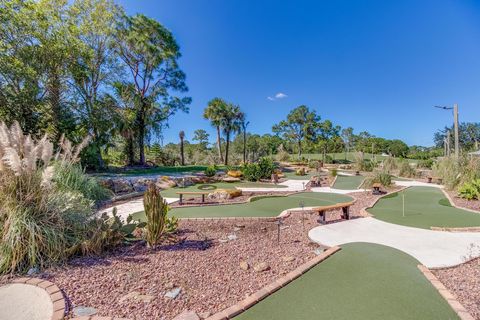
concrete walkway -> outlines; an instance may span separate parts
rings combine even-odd
[[[0,287],[0,320],[7,320],[12,319],[19,320],[50,320],[53,314],[53,305],[49,294],[43,289],[35,286],[24,284],[18,284],[14,283],[3,286]]]
[[[366,218],[362,218],[316,227],[309,231],[309,237],[314,241],[328,246],[332,246],[355,242],[363,242],[380,244],[392,247],[400,250],[414,257],[427,267],[446,267],[460,264],[472,258],[480,256],[480,233],[469,233],[433,231],[417,228],[408,227],[384,222],[371,217]]]
[[[359,192],[364,192],[369,190],[367,189],[355,189],[349,190],[337,189],[329,187],[314,187],[316,188],[311,188],[311,191],[314,192],[332,193],[339,194],[345,194]]]
[[[244,188],[238,187],[236,188],[246,192],[270,192],[274,191],[289,192],[303,191],[309,180],[286,180],[286,181],[279,183],[278,184],[278,185],[285,186],[285,188],[273,189],[275,188],[260,188],[262,187],[254,188]]]
[[[407,187],[416,186],[434,187],[437,188],[445,188],[443,187],[445,186],[432,183],[428,183],[424,182],[410,180],[406,181],[394,180],[393,178],[394,183],[399,186]]]
[[[143,202],[143,198],[140,198],[133,200],[114,206],[117,208],[117,216],[118,216],[125,221],[129,215],[134,213],[139,212],[144,210]],[[97,214],[101,214],[105,212],[110,216],[113,210],[113,206],[108,208],[104,209],[98,211]],[[169,204],[178,200],[178,198],[164,198]]]

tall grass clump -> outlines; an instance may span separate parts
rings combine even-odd
[[[147,191],[145,192],[143,201],[144,203],[145,213],[147,220],[147,231],[146,240],[149,247],[153,247],[158,244],[166,226],[167,216],[169,209],[167,202],[164,200],[156,186],[152,182],[148,187]]]
[[[367,176],[364,181],[362,185],[364,188],[368,188],[372,187],[374,183],[379,183],[385,187],[390,187],[392,184],[392,175],[384,170],[380,170],[382,171],[375,171]]]
[[[432,167],[433,175],[443,179],[443,182],[448,189],[453,190],[464,184],[480,178],[480,159],[476,157],[468,157],[464,156],[459,158],[458,160],[451,156],[449,157],[445,157],[434,163]]]
[[[74,253],[72,249],[85,239],[87,223],[93,213],[94,197],[79,186],[72,188],[71,182],[62,178],[66,173],[58,175],[57,167],[72,167],[78,163],[80,151],[89,143],[87,139],[75,147],[67,140],[62,139],[59,150],[55,153],[53,143],[45,136],[39,140],[35,140],[29,135],[24,135],[18,123],[14,123],[9,129],[4,123],[0,123],[0,273],[24,272],[33,267],[41,268],[62,260]]]

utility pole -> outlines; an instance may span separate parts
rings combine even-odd
[[[459,145],[459,130],[458,111],[458,105],[456,104],[454,104],[453,113],[454,111],[454,124],[455,142],[455,156],[457,160],[459,157],[459,150],[460,152]]]

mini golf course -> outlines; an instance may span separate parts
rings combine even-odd
[[[286,188],[286,186],[277,184],[254,182],[234,182],[230,183],[226,182],[217,182],[219,183],[198,184],[182,188],[178,187],[165,189],[166,190],[161,191],[162,196],[171,198],[174,197],[178,198],[177,192],[182,191],[187,192],[191,192],[208,191],[213,192],[217,189],[225,189],[248,188],[264,188],[281,189],[276,191],[281,191],[282,188]]]
[[[337,177],[333,186],[333,188],[337,189],[346,190],[353,190],[358,189],[363,182],[365,178],[366,177],[360,176],[355,176],[337,175]]]
[[[283,210],[300,207],[302,201],[305,207],[329,205],[344,202],[353,201],[351,197],[343,195],[330,193],[323,193],[303,192],[287,196],[267,196],[254,199],[250,202],[238,204],[221,205],[201,206],[178,208],[173,209],[168,213],[178,218],[223,217],[271,217],[279,215]],[[143,211],[132,215],[135,220],[145,221],[145,216]]]
[[[402,191],[388,195],[382,198],[371,208],[366,211],[373,214],[375,218],[391,223],[407,226],[428,229],[432,227],[448,227],[452,228],[469,227],[475,227],[480,226],[480,214],[456,208],[452,206],[441,190],[433,187],[411,187]],[[405,215],[403,215],[403,204],[402,195],[403,191],[405,195]]]
[[[371,320],[400,319],[419,319],[426,320],[459,319],[455,313],[437,291],[423,275],[417,267],[418,261],[401,251],[380,245],[361,243],[342,245],[341,250],[306,273],[299,278],[234,318],[240,320],[286,320],[296,319],[309,320],[332,319],[367,319]]]

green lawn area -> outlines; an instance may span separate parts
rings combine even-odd
[[[204,206],[177,208],[171,210],[169,214],[178,218],[197,217],[265,217],[276,216],[286,209],[298,207],[303,200],[305,207],[312,206],[318,206],[334,204],[341,202],[347,202],[353,199],[348,196],[329,193],[323,193],[303,192],[288,196],[272,196],[260,198],[248,203],[226,205]],[[144,211],[133,214],[133,219],[143,221],[145,218]]]
[[[480,213],[476,213],[452,207],[450,203],[441,190],[433,187],[411,187],[405,190],[405,217],[403,216],[402,203],[402,197],[401,193],[395,193],[380,199],[374,207],[366,210],[375,216],[375,218],[388,222],[402,225],[427,229],[431,227],[465,227],[480,226]]]
[[[253,182],[235,182],[231,183],[225,182],[216,182],[218,183],[198,184],[194,185],[183,188],[178,188],[178,187],[166,189],[161,191],[162,197],[168,197],[173,198],[171,197],[179,198],[178,194],[175,193],[181,191],[191,192],[195,192],[202,191],[200,187],[207,185],[212,185],[219,189],[236,189],[237,187],[246,188],[266,188],[279,189],[286,188],[286,186],[267,183]]]
[[[310,180],[311,177],[317,174],[314,172],[307,173],[306,175],[300,176],[295,174],[295,171],[291,171],[289,172],[283,172],[283,175],[284,173],[286,179],[291,180]]]
[[[346,190],[351,190],[358,189],[362,183],[365,178],[366,177],[360,176],[351,176],[337,175],[336,181],[335,182],[332,188]]]
[[[309,320],[334,319],[339,320],[364,319],[373,320],[400,319],[404,320],[413,319],[431,320],[454,319],[459,319],[455,313],[437,291],[423,275],[417,267],[418,261],[406,254],[395,249],[375,244],[357,243],[343,245],[341,250],[294,281],[235,318],[235,320],[291,320],[296,319]]]
[[[383,155],[379,154],[364,153],[364,158],[366,159],[370,159],[374,158],[378,161],[380,161],[388,157]],[[328,153],[326,154],[330,156],[335,160],[345,160],[345,154],[346,153],[343,152],[339,153]],[[323,159],[323,154],[319,153],[317,154],[302,154],[302,156],[308,159],[312,159],[314,160],[319,159]],[[356,152],[348,152],[346,156],[346,159],[351,162],[355,162],[356,161],[355,156]],[[411,163],[416,163],[420,160],[414,159],[406,159]],[[290,159],[298,159],[297,155],[292,154]]]

